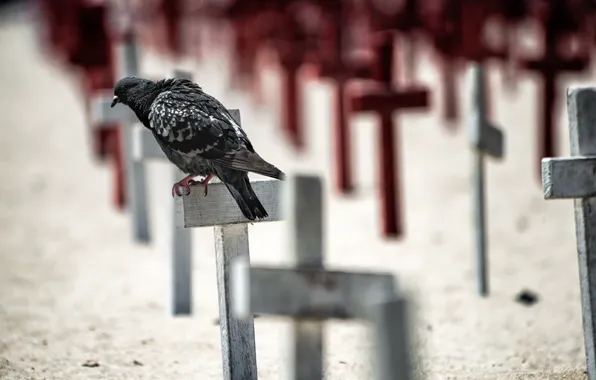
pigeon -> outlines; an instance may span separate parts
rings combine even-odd
[[[248,171],[281,180],[285,180],[285,174],[275,166],[267,162],[256,153],[246,133],[232,117],[229,111],[215,98],[205,93],[199,85],[187,79],[169,78],[155,81],[133,76],[121,78],[115,85],[111,108],[119,103],[128,106],[135,114],[141,123],[151,131],[167,158],[188,176],[173,185],[172,192],[173,197],[182,187],[190,194],[190,185],[199,184],[204,185],[204,194],[208,195],[208,183],[216,175],[225,185],[245,217],[250,220],[263,219],[269,215],[254,192],[248,177]],[[198,182],[193,179],[198,176],[205,177]]]

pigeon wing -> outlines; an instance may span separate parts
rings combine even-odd
[[[202,92],[192,88],[179,88],[161,93],[152,104],[149,116],[150,126],[155,132],[158,138],[174,151],[189,157],[199,157],[210,160],[219,166],[242,171],[250,171],[275,178],[280,178],[284,175],[275,167],[262,159],[254,150],[246,134],[238,124],[234,121],[229,112],[221,103],[214,98]]]
[[[263,175],[280,179],[285,175],[279,169],[262,159],[255,151],[246,133],[232,117],[228,110],[215,98],[203,92],[201,95],[202,100],[201,105],[202,109],[213,118],[220,122],[230,125],[235,133],[234,140],[235,143],[233,147],[228,146],[227,149],[223,150],[221,156],[212,159],[213,163],[231,169],[245,171],[251,171]]]
[[[156,133],[159,138],[171,148],[181,154],[191,157],[198,156],[208,159],[214,159],[225,156],[229,152],[239,149],[241,142],[234,125],[222,115],[214,114],[202,99],[201,94],[171,90],[162,93],[155,99],[150,108],[149,118],[150,126]]]

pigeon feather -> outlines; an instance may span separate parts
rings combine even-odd
[[[278,179],[283,179],[283,173],[278,169],[265,161],[256,153],[245,132],[235,120],[226,108],[216,99],[203,92],[199,86],[188,80],[182,79],[168,80],[167,84],[158,82],[158,86],[163,86],[168,89],[161,92],[151,104],[149,116],[150,127],[156,132],[158,136],[174,150],[181,154],[191,157],[200,156],[222,166],[232,169],[250,171]]]

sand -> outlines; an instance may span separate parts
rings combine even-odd
[[[462,124],[458,133],[450,133],[440,117],[439,75],[427,59],[419,66],[419,79],[433,89],[433,111],[399,116],[407,235],[401,242],[381,239],[378,212],[374,117],[359,116],[352,122],[358,190],[353,197],[339,197],[332,187],[331,124],[331,84],[315,81],[304,87],[309,150],[300,156],[280,142],[278,104],[274,75],[267,75],[267,103],[259,107],[245,94],[228,90],[228,77],[216,55],[204,64],[184,62],[204,88],[233,108],[241,108],[243,124],[259,153],[289,172],[299,170],[324,176],[327,194],[325,258],[330,269],[391,271],[397,276],[400,289],[410,297],[416,317],[412,329],[416,373],[420,379],[586,379],[572,202],[543,200],[537,174],[535,153],[536,81],[524,75],[514,96],[504,92],[499,72],[491,69],[493,119],[505,129],[508,147],[504,162],[488,162],[488,203],[490,251],[491,297],[483,299],[475,294],[470,179],[471,158]],[[81,94],[74,73],[55,64],[39,52],[30,16],[4,18],[0,24],[0,112],[2,119],[0,150],[0,379],[218,379],[222,378],[216,294],[212,229],[193,230],[194,315],[174,318],[169,313],[168,199],[170,186],[169,167],[164,163],[148,163],[153,241],[148,246],[133,243],[129,214],[117,212],[112,204],[112,179],[109,167],[93,161]],[[333,379],[371,379],[370,348],[366,327],[357,323],[329,322],[327,330],[326,378]],[[280,379],[285,371],[286,321],[262,317],[255,321],[260,379]],[[259,224],[249,228],[252,261],[261,264],[286,263],[284,222]],[[148,54],[143,58],[143,72],[163,75],[166,64]],[[539,294],[539,302],[530,308],[514,301],[516,294],[525,288]],[[559,118],[561,155],[569,152],[564,112]],[[460,86],[463,115],[468,109],[464,85]]]

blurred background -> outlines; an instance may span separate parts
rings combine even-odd
[[[586,0],[398,0],[257,0],[61,0],[1,1],[0,20],[0,176],[0,379],[217,379],[222,377],[212,228],[192,229],[193,315],[178,318],[168,314],[172,168],[168,161],[149,161],[143,165],[147,196],[147,237],[140,242],[131,223],[130,175],[125,128],[118,122],[96,116],[100,103],[112,97],[113,85],[133,64],[122,51],[125,45],[138,49],[138,76],[154,79],[169,77],[174,69],[187,71],[205,91],[241,113],[242,124],[259,154],[285,171],[319,174],[325,183],[325,259],[330,269],[390,271],[412,303],[412,349],[416,379],[587,379],[572,201],[544,201],[540,172],[541,158],[569,155],[566,87],[592,84],[596,4]],[[371,347],[365,324],[333,321],[326,328],[325,374],[330,379],[372,379],[368,353]],[[257,318],[255,324],[260,379],[279,379],[284,373],[286,320]],[[250,225],[251,261],[260,264],[288,264],[284,222]]]

